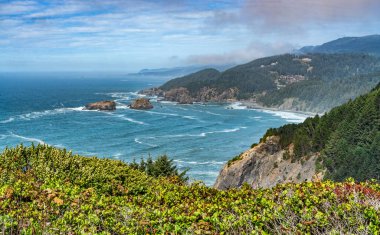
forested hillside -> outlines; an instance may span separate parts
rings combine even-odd
[[[181,90],[191,97],[191,101],[223,100],[223,97],[247,100],[248,99],[264,106],[303,111],[324,112],[370,90],[380,79],[380,58],[364,54],[314,54],[298,55],[286,54],[277,56],[268,57],[255,60],[249,63],[237,66],[222,73],[212,69],[203,70],[199,72],[171,80],[160,87],[160,91],[171,93],[172,89],[185,88]],[[228,95],[224,95],[227,91]]]
[[[283,149],[288,149],[292,145],[292,153],[291,157],[295,160],[300,160],[316,153],[320,153],[318,167],[321,171],[326,169],[325,178],[334,180],[341,181],[348,177],[353,177],[358,180],[367,180],[372,178],[380,180],[380,83],[371,92],[345,104],[335,108],[321,117],[308,118],[302,124],[290,124],[279,128],[269,129],[261,141],[265,141],[268,136],[280,136],[280,144]]]
[[[348,37],[340,38],[336,40],[328,42],[318,46],[310,46],[304,47],[299,50],[300,53],[366,53],[378,56],[380,56],[380,35],[368,35],[370,36],[358,37]]]
[[[380,82],[380,72],[364,75],[360,75],[347,78],[342,78],[326,81],[319,79],[310,80],[292,84],[282,89],[271,91],[264,96],[260,96],[257,100],[265,106],[272,107],[282,107],[285,109],[292,109],[298,111],[308,111],[317,113],[321,113],[332,108],[340,105],[358,96],[366,93]],[[286,101],[290,101],[292,103],[287,106]]]

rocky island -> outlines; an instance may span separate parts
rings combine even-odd
[[[134,109],[143,110],[152,109],[153,107],[154,106],[150,103],[149,99],[145,98],[139,98],[135,100],[129,105],[129,108]]]
[[[101,102],[96,102],[87,104],[83,109],[84,110],[91,110],[108,111],[112,111],[116,110],[116,102],[114,101],[99,101]]]

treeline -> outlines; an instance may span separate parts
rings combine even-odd
[[[178,177],[179,181],[185,182],[189,179],[188,178],[185,173],[189,170],[188,169],[181,172],[178,171],[177,166],[173,163],[173,159],[170,159],[167,155],[163,155],[158,157],[154,160],[149,156],[145,162],[144,158],[142,158],[139,164],[135,160],[134,161],[128,165],[133,169],[135,169],[143,172],[150,176],[158,178],[159,177]]]
[[[298,160],[309,155],[317,152],[321,153],[320,163],[327,170],[325,178],[341,181],[349,177],[353,177],[359,180],[365,180],[373,178],[380,179],[380,83],[371,92],[345,104],[335,108],[321,117],[307,118],[302,124],[291,124],[278,128],[269,129],[261,140],[264,141],[269,136],[276,135],[281,137],[280,145],[283,149],[287,149],[290,144],[294,144],[294,154],[292,157]]]

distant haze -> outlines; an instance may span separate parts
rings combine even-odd
[[[359,36],[379,34],[380,16],[380,1],[376,0],[246,0],[227,0],[219,1],[197,0],[180,1],[166,0],[151,1],[145,0],[95,0],[91,1],[79,0],[21,0],[0,1],[0,72],[9,71],[94,71],[135,72],[145,68],[153,68],[186,66],[238,64],[260,57],[289,52],[306,45],[316,45],[345,36]]]

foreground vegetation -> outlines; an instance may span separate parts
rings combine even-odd
[[[187,185],[176,176],[154,178],[120,161],[76,156],[66,151],[47,146],[40,145],[28,147],[21,146],[11,149],[7,149],[0,155],[0,226],[4,234],[162,234],[247,234],[252,232],[260,234],[273,233],[287,234],[312,233],[333,233],[379,234],[380,218],[380,184],[373,182],[356,183],[350,180],[343,183],[325,182],[279,185],[272,189],[252,190],[247,184],[240,189],[221,191],[207,187],[199,182]]]

